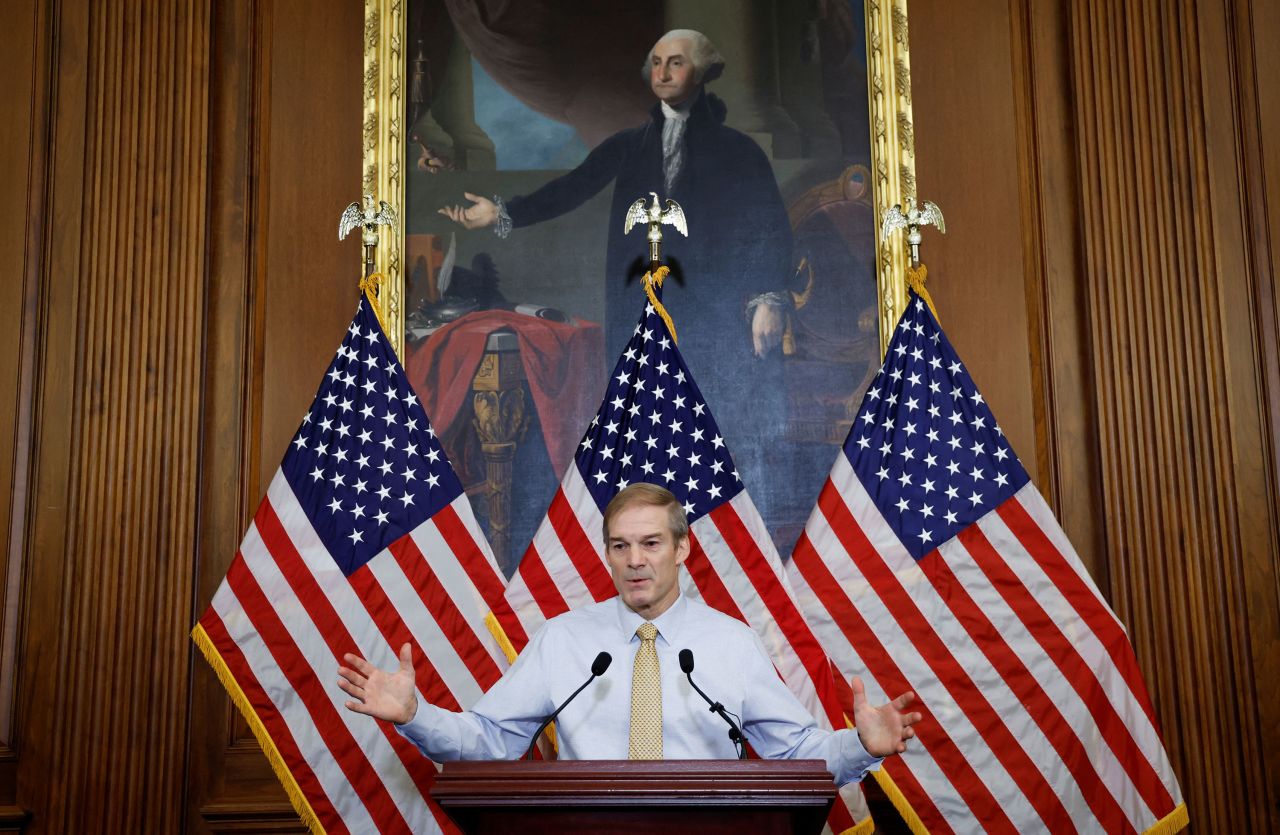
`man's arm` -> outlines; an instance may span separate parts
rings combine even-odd
[[[472,203],[468,206],[456,205],[443,207],[437,211],[469,230],[492,227],[504,218],[509,222],[504,229],[500,224],[498,231],[501,238],[505,237],[510,228],[530,225],[568,213],[595,195],[616,178],[624,151],[623,134],[617,134],[603,142],[589,153],[586,159],[573,170],[550,181],[528,195],[514,197],[507,201],[497,201],[464,191],[465,198]]]
[[[624,131],[608,138],[590,152],[585,160],[574,169],[550,181],[528,195],[513,197],[505,204],[513,226],[517,228],[534,224],[558,217],[575,209],[594,196],[616,179],[626,152],[627,138],[634,132]]]
[[[417,697],[410,647],[407,643],[401,650],[399,671],[382,671],[351,653],[343,657],[349,666],[339,668],[339,685],[352,699],[346,702],[347,709],[390,722],[426,756],[437,762],[457,760],[517,759],[527,749],[532,734],[551,709],[539,658],[540,630],[513,665],[468,711],[456,712],[440,708]]]
[[[850,729],[833,731],[820,728],[806,709],[780,679],[764,648],[756,637],[756,649],[745,673],[745,682],[748,694],[743,706],[743,731],[758,754],[766,759],[816,759],[825,761],[837,785],[860,781],[868,771],[878,766],[881,758],[870,753],[863,747],[856,731]]]
[[[778,676],[762,645],[756,637],[756,652],[747,673],[748,697],[744,705],[743,730],[758,753],[765,758],[824,760],[838,785],[861,780],[869,770],[876,768],[884,757],[905,750],[906,740],[914,736],[913,726],[922,716],[918,713],[901,713],[915,697],[910,692],[878,708],[868,705],[861,680],[853,680],[855,728],[831,731],[818,727],[814,720]]]

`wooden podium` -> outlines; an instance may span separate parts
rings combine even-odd
[[[574,832],[662,833],[668,835],[683,833],[818,833],[822,829],[837,791],[823,761],[733,760],[597,761],[486,761],[445,763],[430,793],[466,835],[518,832],[527,835]]]

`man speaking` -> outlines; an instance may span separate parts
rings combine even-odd
[[[688,524],[680,504],[669,491],[643,482],[619,491],[602,516],[607,560],[619,596],[560,615],[544,624],[509,670],[467,712],[448,711],[418,700],[410,644],[401,647],[399,670],[384,671],[349,653],[338,684],[350,697],[347,709],[391,722],[428,757],[436,761],[519,758],[527,749],[546,718],[581,688],[556,719],[559,756],[564,759],[721,759],[737,757],[726,720],[711,712],[693,684],[696,668],[698,686],[739,722],[746,739],[763,758],[823,759],[838,785],[858,780],[883,757],[903,751],[921,714],[903,712],[915,697],[909,692],[878,708],[868,705],[860,679],[853,679],[855,729],[821,730],[780,679],[759,640],[748,626],[679,593],[679,567],[690,553]]]

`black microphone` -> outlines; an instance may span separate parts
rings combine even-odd
[[[571,701],[596,678],[604,674],[610,665],[613,657],[607,652],[600,652],[596,657],[591,666],[591,676],[561,704],[557,707],[555,711],[544,720],[532,737],[530,745],[524,757],[530,757],[540,735]]]
[[[739,759],[745,758],[745,749],[743,745],[743,736],[741,730],[721,703],[712,701],[694,682],[692,678],[692,673],[694,669],[694,660],[692,651],[688,649],[682,649],[679,653],[679,660],[681,671],[685,673],[695,691],[708,703],[710,711],[718,714],[729,726],[728,736],[735,746]]]

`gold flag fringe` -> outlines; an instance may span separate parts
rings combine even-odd
[[[643,285],[650,302],[663,320],[672,336],[672,340],[678,344],[678,340],[674,323],[663,305],[658,299],[654,288],[660,288],[669,272],[669,268],[663,265],[651,272],[646,272],[642,280]]]
[[[881,788],[886,794],[905,823],[914,835],[929,835],[928,830],[896,784],[883,766],[871,773]],[[851,729],[856,727],[851,718],[845,715],[846,726]],[[864,835],[859,826],[853,828],[857,835]],[[871,817],[862,823],[871,822]]]
[[[1175,807],[1169,814],[1144,831],[1144,835],[1171,835],[1189,826],[1189,813],[1185,802]]]
[[[940,321],[938,313],[929,293],[925,288],[925,284],[927,277],[927,268],[923,263],[915,267],[908,267],[906,280],[909,287],[926,302],[936,320]]]
[[[363,291],[373,310],[384,333],[390,338],[386,323],[382,315],[378,298],[380,284],[384,277],[383,273],[375,272],[361,279],[358,286]]]
[[[880,787],[884,791],[907,826],[914,835],[929,835],[929,831],[884,767],[871,773]]]
[[[867,818],[851,827],[843,831],[838,835],[871,835],[875,830],[875,823],[872,817],[868,816]],[[837,794],[836,802],[842,802]]]
[[[228,694],[247,722],[272,769],[284,788],[293,807],[303,823],[313,835],[326,835],[326,831],[284,761],[273,740],[211,640],[201,625],[197,623],[191,633],[192,639],[215,672]]]
[[[497,642],[507,658],[509,663],[514,663],[517,654],[509,638],[491,610],[485,617],[485,623],[492,636]]]

